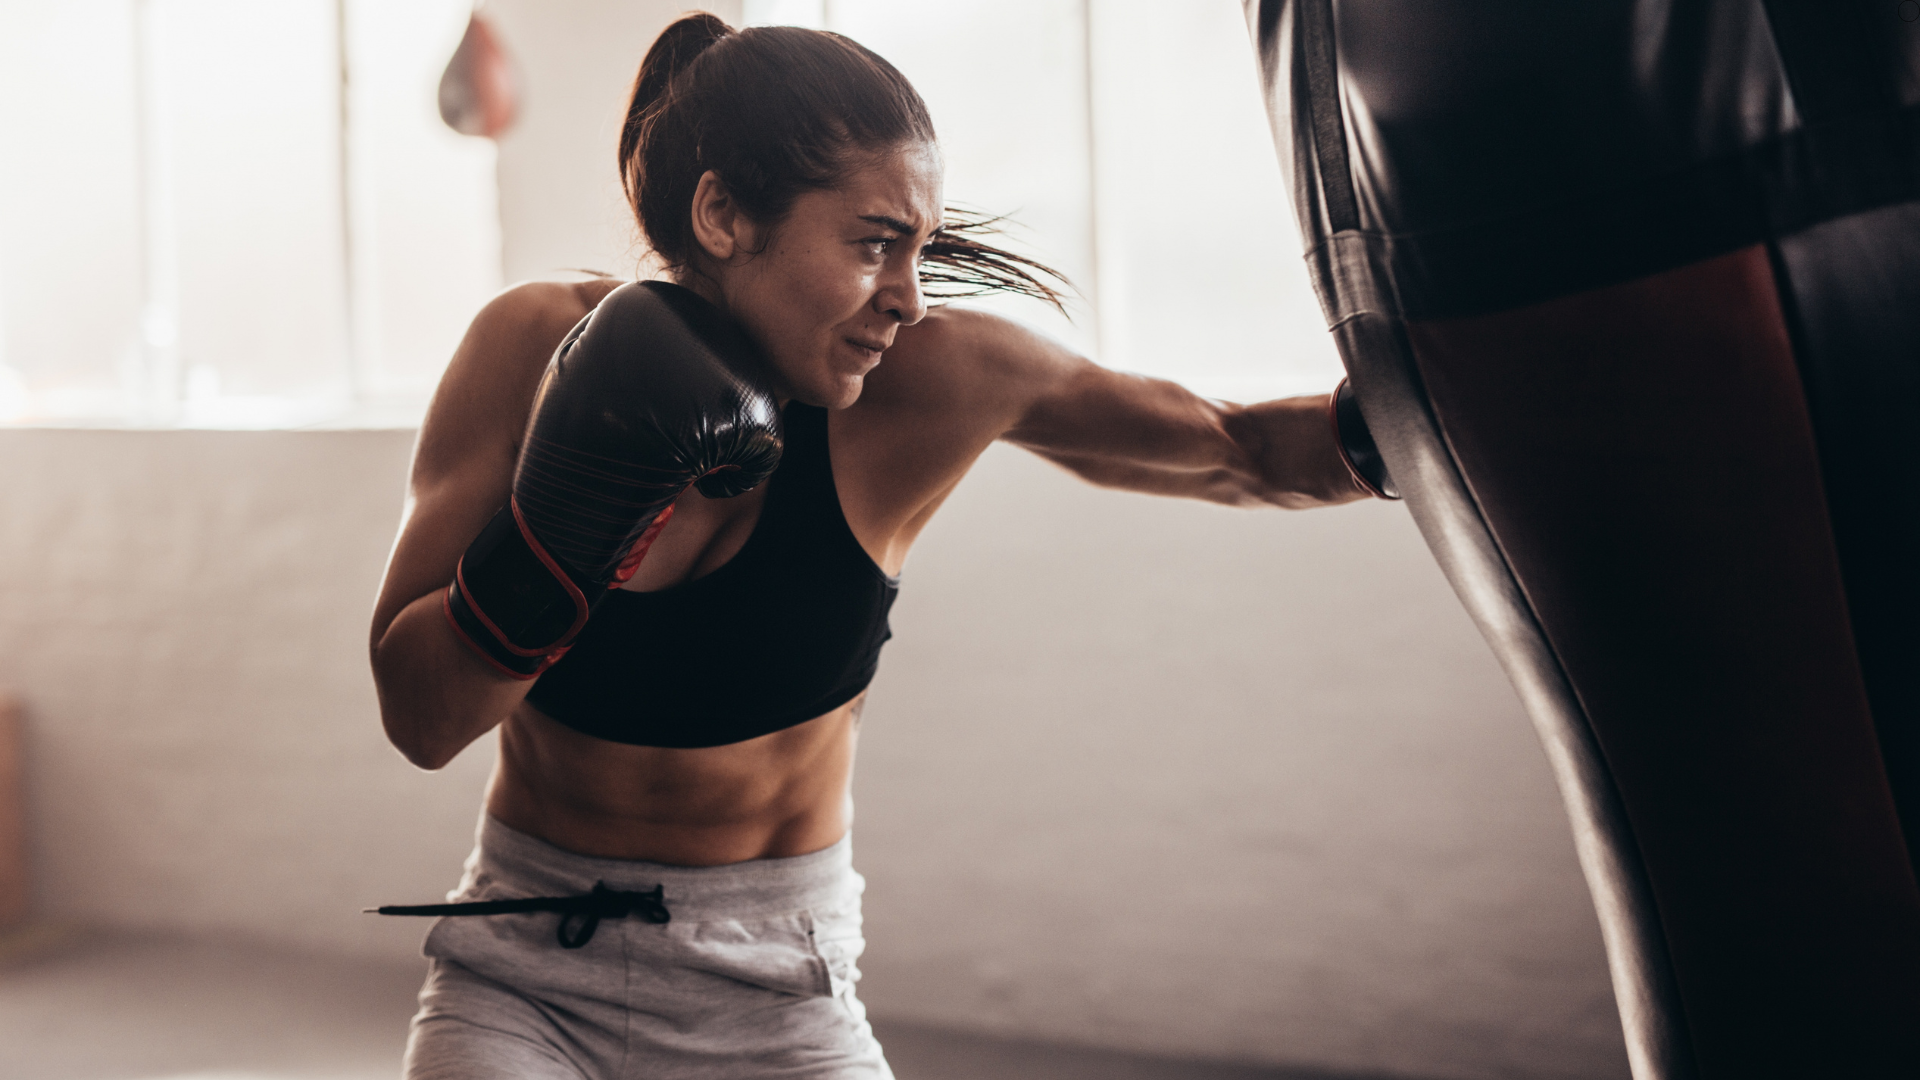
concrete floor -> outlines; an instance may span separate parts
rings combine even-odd
[[[280,952],[251,945],[44,929],[0,939],[0,1078],[7,1080],[395,1080],[422,968],[419,964],[378,964]],[[998,1040],[895,1023],[875,1022],[900,1080],[1329,1080],[1334,1078],[1251,1067],[1163,1060],[1103,1051]]]

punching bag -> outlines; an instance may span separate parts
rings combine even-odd
[[[515,121],[519,108],[519,79],[511,59],[491,21],[478,8],[471,13],[463,36],[441,77],[436,94],[442,122],[460,134],[494,139],[505,133]]]
[[[1920,1077],[1920,897],[1912,845],[1920,839],[1920,23],[1920,5],[1889,0],[1247,0],[1271,117],[1316,288],[1366,419],[1430,547],[1501,660],[1536,724],[1561,787],[1604,936],[1634,1073],[1639,1080]]]

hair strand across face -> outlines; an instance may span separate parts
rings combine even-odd
[[[944,220],[922,252],[921,280],[928,297],[951,299],[1005,292],[1037,298],[1066,313],[1062,291],[1043,279],[1050,278],[1066,286],[1066,276],[1044,264],[983,242],[979,237],[995,235],[1003,218],[947,207]]]

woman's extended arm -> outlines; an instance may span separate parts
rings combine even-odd
[[[439,385],[422,426],[400,532],[392,552],[374,612],[370,656],[385,729],[392,743],[415,765],[435,770],[503,719],[523,700],[531,684],[496,673],[453,633],[441,609],[445,590],[465,549],[506,499],[529,406],[553,349],[589,306],[571,285],[538,284],[518,287],[494,299],[476,318]]]
[[[1104,369],[1051,340],[1008,320],[978,312],[950,309],[910,330],[934,352],[968,360],[948,367],[946,378],[972,384],[948,388],[949,400],[970,402],[968,409],[999,438],[1032,450],[1096,484],[1147,493],[1196,498],[1232,505],[1301,508],[1341,504],[1371,496],[1355,479],[1340,455],[1326,393],[1243,405],[1205,399],[1173,382]]]
[[[1096,484],[1128,490],[1201,499],[1237,506],[1270,505],[1293,509],[1335,505],[1370,497],[1340,457],[1327,394],[1291,397],[1246,406],[1202,398],[1174,382],[1107,370],[1076,356],[1070,367],[1044,388],[1021,419],[1002,438],[1032,450]]]

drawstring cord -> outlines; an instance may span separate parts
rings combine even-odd
[[[619,891],[608,888],[604,882],[597,882],[590,893],[566,897],[547,897],[405,906],[391,905],[365,909],[365,913],[400,916],[459,916],[538,912],[557,912],[562,914],[557,934],[560,945],[568,949],[578,949],[590,942],[601,919],[621,919],[633,914],[651,924],[666,924],[671,918],[664,901],[664,885],[658,885],[646,892]]]

